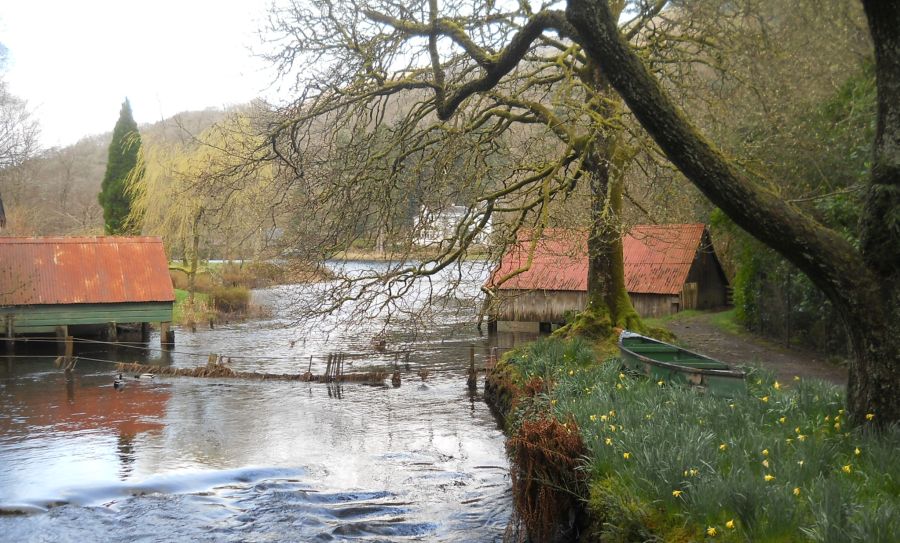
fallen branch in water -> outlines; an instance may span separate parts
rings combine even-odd
[[[280,380],[310,382],[352,382],[381,384],[390,375],[384,371],[349,373],[326,376],[313,374],[308,371],[302,374],[279,374],[235,371],[228,367],[220,364],[212,364],[191,368],[179,368],[168,366],[147,365],[136,363],[117,363],[117,371],[121,373],[141,374],[148,373],[156,375],[210,378],[229,378],[259,380]]]

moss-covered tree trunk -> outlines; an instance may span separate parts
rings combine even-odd
[[[670,159],[712,202],[745,230],[795,264],[822,290],[842,315],[854,349],[847,401],[853,418],[861,422],[873,417],[882,425],[900,421],[900,289],[897,264],[900,260],[900,35],[900,3],[883,0],[864,0],[876,53],[876,75],[878,91],[878,124],[871,182],[861,225],[861,250],[775,194],[753,183],[691,125],[620,35],[613,15],[606,1],[569,0],[567,15],[588,55],[597,62],[636,117]]]
[[[851,411],[859,417],[873,412],[883,422],[900,421],[900,3],[888,0],[865,0],[864,5],[875,49],[877,92],[877,121],[871,177],[860,225],[860,234],[862,259],[872,274],[868,287],[871,295],[862,299],[849,319],[848,326],[856,358],[848,383],[848,401]],[[872,308],[865,302],[874,297]]]
[[[597,338],[612,335],[616,328],[644,331],[644,326],[632,305],[626,288],[624,267],[622,210],[624,189],[623,170],[625,159],[619,140],[619,131],[615,126],[621,113],[620,99],[596,66],[589,66],[585,79],[596,91],[595,103],[592,107],[597,116],[610,120],[609,125],[597,130],[594,141],[584,162],[590,190],[590,227],[587,246],[588,250],[587,304],[584,310],[576,319],[571,328],[571,332]]]
[[[588,281],[587,304],[584,317],[594,320],[594,326],[605,327],[604,333],[609,334],[615,327],[641,330],[643,326],[631,303],[625,284],[623,242],[623,227],[621,216],[623,190],[621,177],[615,172],[610,171],[615,167],[610,147],[605,145],[601,152],[592,154],[588,161],[591,190],[591,225],[588,240]]]

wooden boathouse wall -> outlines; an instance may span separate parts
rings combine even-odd
[[[173,313],[172,304],[163,302],[155,303],[143,303],[44,305],[9,307],[0,307],[0,323],[6,324],[3,329],[8,332],[11,325],[13,334],[26,334],[55,333],[59,326],[102,325],[110,323],[150,323],[171,322]]]

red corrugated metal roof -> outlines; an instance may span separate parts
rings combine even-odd
[[[705,229],[704,224],[679,224],[675,225],[636,225],[623,239],[626,287],[630,293],[680,294],[699,246]],[[552,290],[583,291],[587,290],[587,233],[583,231],[554,229],[546,229],[536,246],[532,264],[529,270],[513,277],[499,286],[500,290]],[[526,264],[531,232],[520,234],[518,243],[505,254],[500,265],[491,276],[488,284],[494,284],[510,273]]]
[[[160,239],[153,237],[66,237],[0,238],[0,305],[42,305],[92,303],[152,302],[174,301],[174,293],[168,270],[168,262]]]

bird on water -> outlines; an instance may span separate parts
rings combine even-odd
[[[115,389],[123,389],[125,386],[125,381],[121,373],[119,373],[113,382],[113,385]]]

